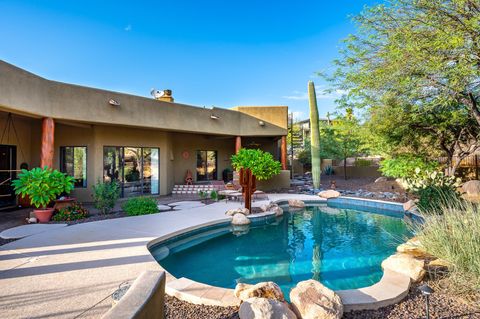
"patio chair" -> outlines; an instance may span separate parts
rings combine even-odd
[[[187,169],[185,177],[185,184],[188,185],[193,185],[193,179],[192,172],[188,169]]]

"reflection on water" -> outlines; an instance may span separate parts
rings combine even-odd
[[[274,224],[244,229],[237,229],[233,232],[218,233],[210,238],[204,239],[194,245],[190,243],[169,245],[170,255],[159,262],[163,266],[176,277],[187,277],[193,280],[221,287],[234,288],[237,282],[255,283],[263,281],[275,281],[287,293],[297,282],[313,278],[318,280],[333,289],[348,289],[368,286],[378,281],[381,277],[381,261],[393,253],[399,242],[409,235],[406,227],[401,219],[388,216],[322,206],[316,206],[289,213],[287,209],[284,217]]]

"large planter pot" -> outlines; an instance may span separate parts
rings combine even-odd
[[[36,217],[40,223],[45,223],[49,222],[53,214],[54,210],[53,208],[49,208],[45,209],[34,209],[34,212]]]
[[[55,200],[54,210],[58,210],[59,211],[64,208],[71,206],[76,200],[76,198],[73,198],[72,197],[68,198]]]

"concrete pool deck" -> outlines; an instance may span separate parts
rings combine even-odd
[[[180,230],[200,225],[230,219],[224,215],[226,210],[240,207],[241,203],[230,201],[226,203],[222,201],[211,205],[179,211],[172,211],[150,215],[113,219],[86,223],[63,227],[26,237],[0,247],[0,312],[2,318],[98,318],[111,307],[111,295],[123,281],[133,282],[144,270],[158,270],[162,269],[153,258],[147,248],[147,244],[152,240]],[[317,196],[290,194],[269,194],[269,200],[296,198],[306,200],[318,199]],[[254,207],[269,201],[254,201]]]

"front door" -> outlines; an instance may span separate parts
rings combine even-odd
[[[16,177],[16,146],[8,145],[0,145],[0,209],[3,208],[15,205],[15,195],[11,183]]]

